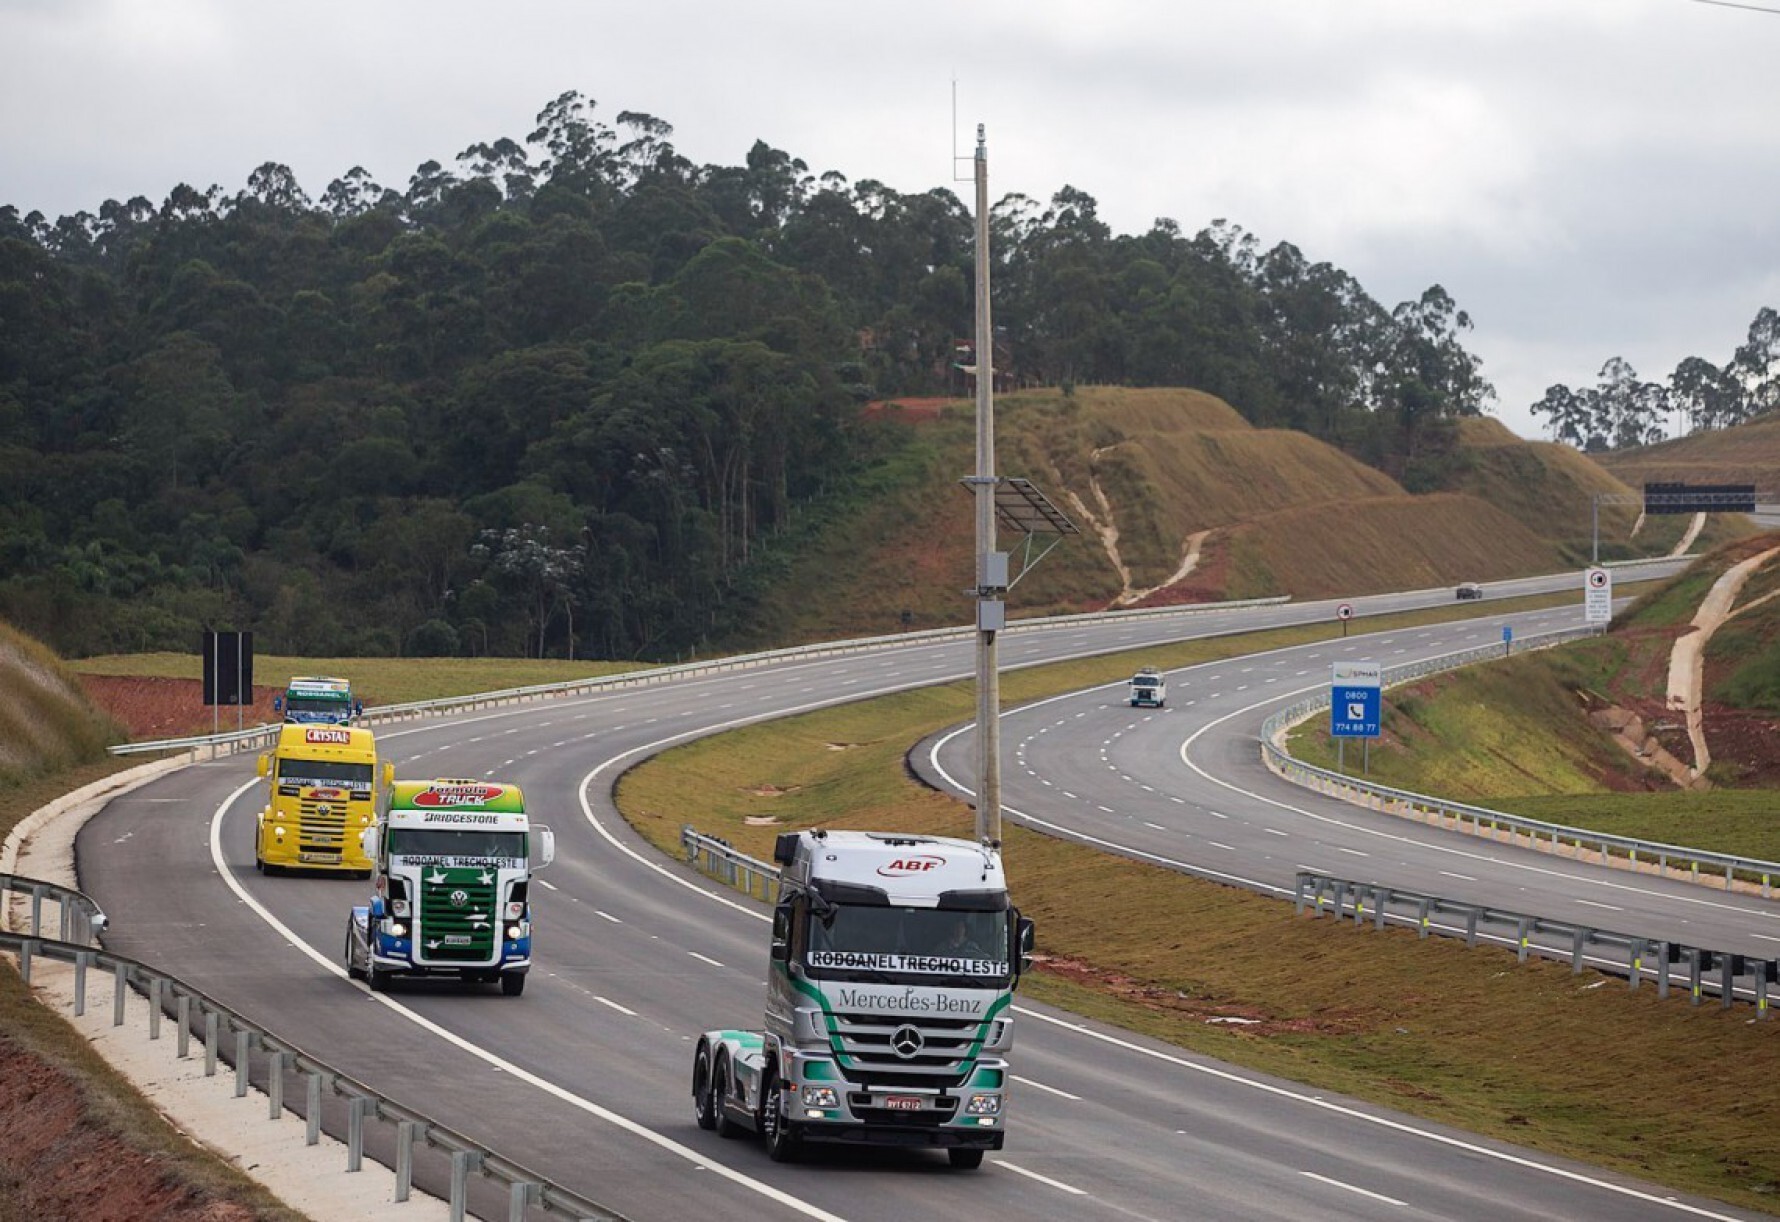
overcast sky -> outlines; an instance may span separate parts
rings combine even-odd
[[[958,98],[957,150],[968,153],[978,121],[987,124],[993,198],[1019,191],[1043,202],[1065,184],[1091,194],[1114,232],[1135,233],[1168,216],[1190,235],[1220,217],[1346,270],[1387,308],[1440,283],[1475,322],[1467,341],[1501,395],[1492,411],[1522,436],[1543,435],[1527,408],[1553,383],[1589,386],[1608,357],[1625,356],[1646,380],[1663,381],[1684,356],[1727,361],[1760,307],[1780,303],[1780,13],[1698,0],[792,0],[513,1],[413,0],[0,0],[0,203],[54,217],[141,194],[158,206],[178,182],[237,193],[260,163],[287,164],[313,198],[356,164],[398,190],[427,159],[448,165],[470,143],[528,136],[542,107],[567,89],[594,99],[605,122],[630,109],[671,122],[676,149],[697,164],[739,164],[757,138],[824,171],[916,192],[953,185],[953,81]]]

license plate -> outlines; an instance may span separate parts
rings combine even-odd
[[[334,853],[303,852],[299,854],[301,862],[319,864],[338,864],[340,860],[340,854]]]
[[[921,1110],[923,1103],[922,1098],[915,1096],[903,1096],[894,1095],[885,1097],[884,1105],[887,1109],[894,1110],[916,1111]]]
[[[446,935],[444,938],[444,944],[449,945],[470,945],[472,941],[470,935]]]

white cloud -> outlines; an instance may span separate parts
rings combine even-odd
[[[320,0],[277,6],[214,0],[0,0],[0,202],[57,215],[140,194],[157,203],[180,181],[237,192],[261,162],[288,164],[312,196],[356,164],[396,188],[426,159],[447,163],[474,141],[528,135],[540,108],[570,88],[597,99],[607,122],[628,108],[673,122],[677,148],[695,162],[737,163],[757,138],[826,169],[912,191],[953,186],[952,81],[958,82],[959,151],[968,153],[975,122],[988,124],[994,195],[1017,191],[1044,200],[1066,183],[1093,194],[1116,231],[1135,232],[1166,215],[1191,232],[1220,217],[1346,269],[1387,306],[1442,283],[1477,322],[1472,342],[1503,395],[1500,415],[1519,432],[1536,431],[1524,408],[1554,381],[1585,385],[1608,356],[1625,355],[1648,377],[1662,377],[1687,354],[1723,361],[1761,305],[1779,305],[1780,128],[1771,121],[1780,18],[1674,0],[1008,0],[868,6],[797,0],[768,5],[572,0],[496,6],[460,0]]]

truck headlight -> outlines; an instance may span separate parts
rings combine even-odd
[[[402,938],[406,936],[407,932],[406,926],[402,923],[398,921],[386,920],[385,925],[385,931],[387,935],[396,938]]]
[[[829,1086],[805,1085],[802,1089],[802,1102],[807,1107],[826,1109],[838,1108],[838,1098],[835,1089]]]
[[[391,901],[391,911],[393,916],[407,918],[410,914],[410,909],[409,902],[405,899],[395,899]]]
[[[283,839],[285,835],[285,828],[281,825],[277,825],[274,829],[276,838],[279,840]]]
[[[979,1093],[971,1095],[966,1106],[966,1114],[974,1116],[987,1116],[998,1115],[1000,1110],[1002,1097],[1000,1093]]]
[[[523,923],[517,923],[509,925],[506,932],[508,940],[519,940],[527,935],[527,926]]]

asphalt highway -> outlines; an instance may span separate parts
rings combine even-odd
[[[617,818],[610,789],[625,768],[670,745],[758,720],[970,675],[971,643],[950,641],[851,654],[390,727],[377,736],[400,776],[488,777],[517,782],[558,836],[558,857],[534,891],[537,966],[522,998],[446,984],[407,984],[379,996],[346,979],[340,957],[348,909],[366,896],[366,884],[348,879],[257,876],[252,867],[251,826],[259,791],[250,757],[190,767],[115,802],[85,827],[76,846],[81,882],[112,918],[106,946],[177,974],[343,1071],[638,1221],[695,1216],[880,1219],[989,1216],[1148,1218],[1648,1218],[1744,1216],[1731,1209],[1239,1070],[1107,1026],[1020,1002],[1009,1145],[976,1172],[955,1172],[933,1152],[821,1152],[799,1166],[774,1165],[754,1142],[729,1142],[694,1127],[688,1093],[691,1046],[701,1029],[757,1023],[763,998],[767,912],[650,849]],[[1278,683],[1237,691],[1255,660],[1229,666],[1204,708],[1189,703],[1199,678],[1177,675],[1166,712],[1137,724],[1100,693],[1068,717],[1077,746],[1022,712],[1010,723],[1011,779],[1038,772],[1107,808],[1109,838],[1138,835],[1123,810],[1146,791],[1185,783],[1147,770],[1152,752],[1188,774],[1209,773],[1185,800],[1202,807],[1221,784],[1259,788],[1242,769],[1241,727],[1218,719]],[[1007,633],[1004,668],[1279,623],[1329,621],[1329,602]],[[1352,601],[1361,617],[1402,606],[1449,603],[1448,590]],[[1080,812],[1039,803],[1024,778],[1008,805],[1073,824]],[[1232,823],[1257,817],[1232,789],[1216,809]],[[1307,844],[1271,854],[1281,870],[1311,851]],[[1278,840],[1261,827],[1220,843]],[[1155,847],[1180,851],[1186,820]],[[1093,719],[1132,727],[1115,739]]]

